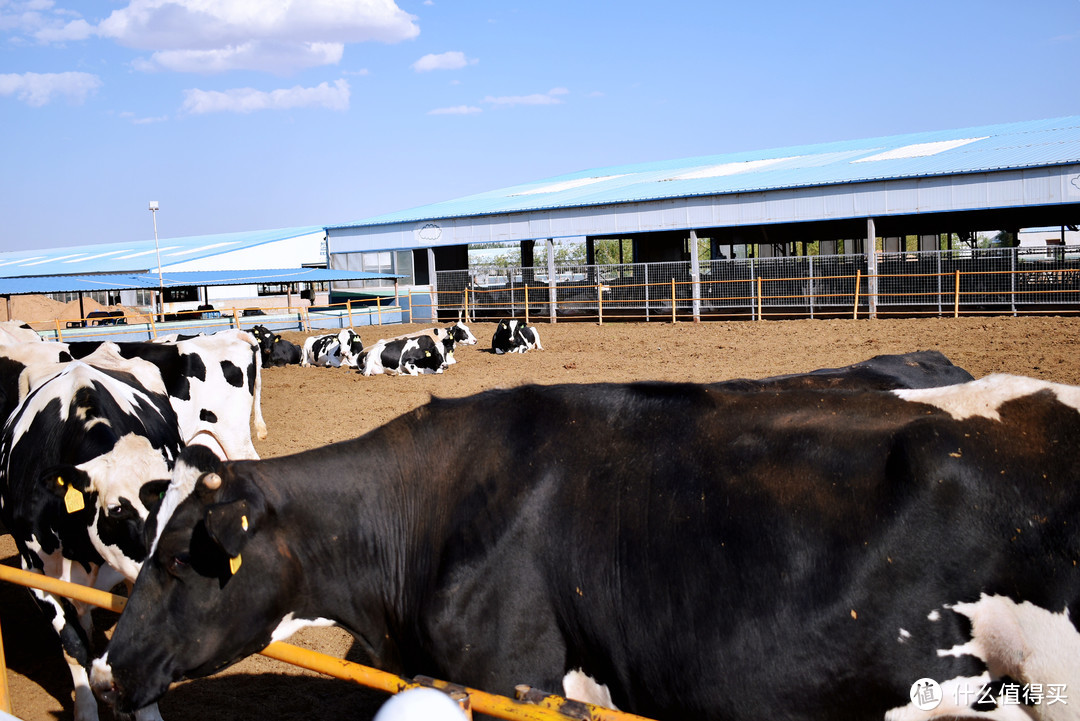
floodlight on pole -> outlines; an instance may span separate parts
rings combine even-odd
[[[154,229],[155,248],[159,281],[159,312],[163,313],[164,309],[164,290],[157,228],[156,221],[156,213],[159,208],[159,204],[157,200],[149,202],[149,209],[152,214]]]

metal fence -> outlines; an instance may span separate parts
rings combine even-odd
[[[552,283],[545,268],[481,268],[437,272],[437,301],[440,312],[463,312],[471,319],[575,317],[598,319],[624,318],[642,320],[821,317],[1007,314],[1080,311],[1080,247],[1007,248],[889,253],[878,253],[875,273],[869,273],[868,257],[864,254],[719,260],[701,262],[698,277],[693,277],[691,262],[558,266]]]

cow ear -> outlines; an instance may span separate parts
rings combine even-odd
[[[88,474],[74,466],[66,465],[58,465],[48,469],[41,475],[41,481],[45,488],[57,497],[62,499],[69,514],[83,510],[86,506],[85,495],[88,491],[90,480]]]
[[[208,534],[231,559],[239,556],[248,539],[257,529],[263,515],[262,505],[254,499],[243,499],[215,504],[206,510],[205,523]]]
[[[155,516],[167,489],[171,482],[168,478],[161,480],[156,480],[147,482],[140,487],[139,494],[140,501],[143,506],[148,512],[150,516]]]
[[[89,475],[73,465],[56,465],[47,469],[42,473],[41,480],[44,486],[57,495],[63,497],[70,487],[80,492],[86,492],[89,486],[90,480]]]

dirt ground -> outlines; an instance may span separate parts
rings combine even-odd
[[[495,324],[471,325],[481,343],[457,350],[458,363],[443,374],[418,377],[365,377],[346,369],[286,367],[264,370],[261,402],[270,437],[254,444],[263,457],[283,455],[357,436],[435,397],[458,397],[487,389],[531,383],[547,384],[655,380],[703,382],[742,377],[760,377],[851,364],[879,354],[936,349],[977,378],[1002,371],[1080,386],[1080,356],[1076,353],[1080,319],[1052,317],[993,318],[793,321],[629,324],[563,323],[538,325],[545,351],[497,356],[489,350]],[[382,694],[309,673],[257,655],[213,677],[177,684],[160,703],[166,721],[194,721],[202,718],[283,721],[316,718],[369,719],[386,697]],[[53,631],[36,610],[24,589],[0,583],[0,616],[13,710],[17,717],[30,721],[72,718],[70,678]],[[362,662],[347,634],[334,628],[302,631],[291,642],[341,657]],[[423,326],[357,329],[365,343]],[[1,535],[0,562],[18,565],[10,535]],[[111,620],[103,613],[98,620],[107,625]],[[302,334],[285,334],[296,343]]]

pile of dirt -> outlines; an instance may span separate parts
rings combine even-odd
[[[89,297],[84,297],[81,302],[77,299],[65,303],[40,295],[21,295],[11,297],[7,305],[9,315],[5,316],[3,304],[0,304],[0,316],[5,320],[18,320],[31,324],[35,329],[42,330],[59,320],[62,326],[69,321],[78,321],[93,311],[122,311],[127,316],[137,316],[129,319],[129,322],[141,322],[144,317],[139,310],[119,305],[107,306]]]

